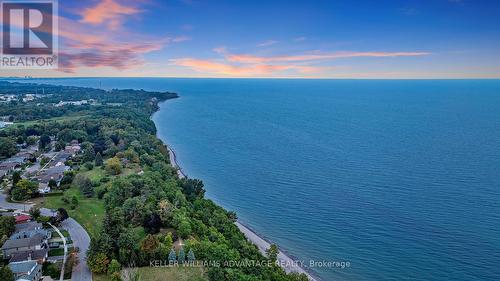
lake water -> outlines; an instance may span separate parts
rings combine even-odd
[[[227,208],[237,212],[240,220],[260,234],[276,243],[292,256],[304,261],[349,261],[350,268],[313,267],[312,271],[324,280],[500,280],[500,80],[419,81],[345,80],[166,79],[110,78],[106,79],[54,79],[41,81],[56,84],[113,88],[129,88],[176,91],[182,98],[163,103],[160,110],[154,117],[160,137],[177,151],[179,163],[189,176],[202,179],[205,183],[208,197]]]

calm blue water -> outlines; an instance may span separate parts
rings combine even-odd
[[[49,81],[58,84],[94,86],[128,88],[177,91],[182,98],[161,104],[161,109],[154,117],[160,136],[177,151],[182,168],[191,176],[204,179],[208,196],[228,209],[237,211],[240,219],[259,233],[275,242],[292,255],[303,260],[350,261],[351,268],[312,268],[314,272],[324,280],[500,280],[500,81],[375,81],[276,80],[145,79],[72,79]]]

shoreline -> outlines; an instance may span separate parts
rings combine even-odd
[[[278,261],[284,270],[288,273],[293,272],[304,273],[308,277],[310,281],[321,281],[319,278],[315,277],[299,264],[296,262],[297,260],[292,258],[281,250],[279,250]],[[252,230],[239,220],[235,224],[244,235],[249,241],[256,245],[260,252],[265,255],[266,250],[273,244]],[[184,172],[180,166],[177,161],[177,156],[174,150],[166,143],[157,136],[165,145],[169,153],[170,160],[171,164],[177,171],[179,178],[185,178],[188,176]]]

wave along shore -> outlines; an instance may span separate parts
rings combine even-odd
[[[280,265],[284,268],[287,273],[294,272],[302,273],[306,274],[311,281],[321,281],[316,277],[314,277],[302,267],[297,261],[298,260],[293,259],[282,251],[280,249],[278,256],[278,261]],[[257,246],[261,253],[265,255],[266,251],[272,244],[246,226],[240,221],[237,221],[235,224],[245,236],[247,239]],[[165,143],[168,150],[171,164],[176,168],[179,178],[183,178],[188,177],[179,165],[177,160],[177,156],[175,152],[169,145]]]

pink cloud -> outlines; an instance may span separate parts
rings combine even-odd
[[[336,52],[338,53],[322,54],[308,54],[300,55],[278,56],[265,57],[243,54],[237,55],[231,54],[227,56],[227,59],[232,62],[245,63],[258,63],[281,62],[290,62],[309,61],[330,60],[342,58],[363,57],[392,57],[415,56],[419,56],[428,55],[431,53],[425,52]]]
[[[342,58],[363,57],[392,57],[421,56],[431,54],[426,52],[349,52],[319,53],[279,56],[269,56],[265,57],[246,54],[230,54],[225,47],[213,48],[213,51],[223,56],[223,60],[216,60],[189,58],[176,59],[172,60],[173,64],[179,66],[186,67],[198,72],[233,76],[264,76],[284,74],[290,71],[300,74],[310,76],[320,76],[326,72],[335,69],[331,66],[319,66],[314,64]]]
[[[206,60],[190,58],[184,58],[182,59],[176,59],[172,60],[173,64],[176,65],[190,68],[198,72],[227,75],[230,76],[252,76],[267,75],[288,70],[292,70],[298,73],[316,73],[324,68],[310,66],[290,65],[276,65],[266,64],[244,65],[245,66],[237,65],[232,65],[227,63],[210,60]]]
[[[81,14],[82,17],[81,22],[86,23],[97,25],[102,24],[106,24],[110,29],[115,30],[119,28],[122,24],[126,16],[134,15],[142,11],[134,7],[130,6],[126,6],[117,2],[114,0],[103,0],[95,6],[90,8],[85,9]]]

